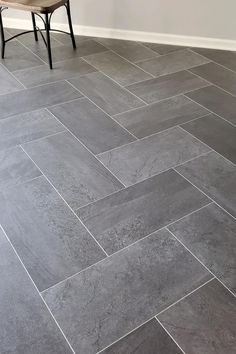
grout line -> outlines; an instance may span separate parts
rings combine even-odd
[[[76,273],[57,283],[46,289],[42,291],[42,293],[49,290],[49,289],[53,288],[62,283],[77,276],[81,273],[99,264],[107,259],[112,257],[135,245],[144,240],[150,237],[156,233],[161,231],[165,229],[175,223],[179,221],[180,221],[186,217],[195,213],[212,204],[214,203],[210,202],[201,207],[178,219],[172,222],[167,225],[160,228],[141,238],[121,249],[109,255],[105,258],[100,260],[99,261]]]
[[[125,338],[129,335],[143,326],[152,320],[155,319],[155,316],[153,316],[147,320],[127,333],[116,340],[96,353],[96,354],[100,354],[105,350],[109,348],[120,341]],[[147,354],[149,353],[144,353]],[[126,352],[125,354],[127,354]]]
[[[210,84],[210,85],[214,86],[228,94],[235,98],[236,98],[236,95],[232,94],[231,92],[224,89],[223,87],[219,86],[216,84],[197,74],[191,71],[191,69],[200,67],[201,66],[206,65],[211,63],[213,62],[208,62],[210,63],[207,63],[195,66],[185,70],[199,78],[204,80]],[[236,73],[235,74],[236,76]]]
[[[15,77],[15,75],[2,63],[0,63],[0,66],[8,72],[8,74],[22,86],[22,89],[22,90],[19,89],[19,90],[12,91],[15,92],[24,90],[23,89],[26,89],[25,85],[19,81],[17,77]],[[12,93],[12,92],[8,92],[8,93]]]
[[[164,57],[176,54],[176,52],[183,52],[188,51],[188,48],[180,48],[180,49],[176,51],[163,54],[162,55],[160,54],[156,57],[148,59],[142,60],[143,61],[138,61],[138,63],[145,62],[150,60],[155,59],[162,57]],[[193,53],[196,54],[198,53]],[[206,59],[205,57],[204,59]]]
[[[102,353],[105,349],[109,348],[129,335],[134,332],[138,329],[145,325],[147,323],[154,319],[158,322],[160,321],[155,317],[158,315],[154,315],[147,320],[124,335],[115,341],[110,344],[109,345],[98,352],[95,354],[99,354]],[[204,286],[208,283],[214,279],[215,278],[212,278],[206,282],[192,291],[181,298],[169,306],[168,305],[167,309],[171,307],[182,300],[183,299],[184,299],[199,289]],[[171,335],[168,333],[171,338],[173,339]],[[164,310],[160,312],[161,314]],[[159,324],[163,327],[161,323]],[[181,347],[180,349],[182,350]],[[159,316],[159,313],[158,314]]]
[[[203,156],[207,155],[213,151],[213,150],[210,149],[210,150],[201,154],[183,162],[178,164],[178,165],[171,166],[159,172],[140,180],[132,184],[126,185],[124,186],[127,188],[132,187],[151,178],[155,177],[159,175],[172,169],[174,169],[183,165],[194,160]],[[174,128],[170,128],[168,129],[173,129],[177,127],[172,127]],[[117,194],[119,192],[118,190]],[[157,134],[159,134],[158,132]],[[133,141],[132,143],[134,143]]]
[[[61,125],[65,127],[66,131],[68,131],[83,147],[99,162],[99,164],[102,164],[107,171],[109,171],[112,176],[120,183],[122,187],[125,187],[125,185],[120,181],[118,177],[115,176],[113,172],[108,169],[97,157],[98,156],[94,155],[92,151],[88,149],[88,148],[79,138],[75,136],[73,132],[72,132],[61,122],[60,121],[55,115],[46,108],[46,110],[50,112],[53,116]]]
[[[27,89],[32,89],[40,87],[47,85],[54,84],[67,81],[68,80],[75,79],[73,78],[78,78],[78,79],[82,76],[87,75],[85,74],[80,74],[76,75],[72,73],[70,74],[73,75],[73,76],[65,78],[57,79],[52,79],[52,81],[41,83],[43,84],[31,85],[26,87],[25,85],[26,90]],[[55,70],[56,70],[56,68],[52,69]],[[98,71],[94,71],[92,72],[96,72]],[[17,71],[13,72],[16,73],[16,72]],[[42,64],[41,67],[43,66]],[[26,71],[28,71],[27,69]],[[92,73],[91,71],[90,73]],[[78,92],[78,89],[77,90]]]
[[[80,96],[82,97],[78,97],[74,99],[67,101],[58,103],[44,108],[45,109],[48,111],[52,108],[66,104],[79,100],[82,100],[86,98],[85,96]],[[55,116],[52,113],[51,111],[50,113],[53,117],[55,120]],[[60,124],[62,124],[61,121]],[[67,127],[66,129],[68,130]],[[57,120],[58,122],[58,119]]]
[[[138,111],[139,109],[146,108],[152,105],[153,104],[147,104],[146,101],[144,106],[136,107],[126,110],[126,111],[114,114],[112,116],[114,119],[117,115],[118,116],[128,113],[132,111]],[[130,91],[129,92],[132,94]]]
[[[172,126],[157,132],[153,133],[149,135],[147,135],[141,138],[135,137],[137,138],[136,141],[133,141],[111,149],[98,154],[95,156],[99,156],[109,152],[112,152],[113,150],[120,149],[126,146],[134,143],[141,142],[146,139],[150,138],[154,136],[168,131],[173,129],[180,128],[182,127],[178,124]],[[210,115],[211,114],[205,114],[207,115],[202,115],[204,116],[194,118],[186,122],[185,124]],[[210,147],[208,146],[207,146],[208,148]],[[202,143],[201,140],[200,142]],[[212,150],[211,147],[210,149]],[[181,130],[183,130],[182,128]],[[197,140],[199,140],[198,138]],[[194,137],[195,139],[195,136]]]
[[[191,89],[193,90],[184,91],[180,93],[173,95],[157,100],[151,102],[147,102],[145,101],[147,105],[149,105],[161,102],[165,100],[180,96],[185,96],[186,99],[190,97],[186,97],[185,95],[192,92],[208,87],[212,86],[212,83],[210,86],[206,81],[206,85],[197,88]],[[168,74],[154,79],[158,79],[165,76],[171,75],[173,74]],[[126,86],[126,88],[136,85],[136,83],[131,85]],[[140,81],[144,83],[150,80],[149,78],[149,80],[142,81]],[[183,71],[178,71],[180,72],[185,71],[187,70],[181,70]],[[129,91],[129,88],[128,91],[132,93],[132,91]],[[194,103],[198,103],[196,102],[194,101]],[[203,108],[207,109],[206,107]],[[153,80],[152,78],[151,80]],[[210,111],[209,109],[208,111]]]
[[[115,50],[110,49],[110,51],[114,53],[114,54],[118,56],[122,59],[129,63],[130,64],[134,66],[138,69],[142,71],[152,77],[154,78],[156,77],[145,70],[141,68],[137,65],[134,63],[130,61],[126,58],[123,57],[114,51]]]
[[[147,139],[156,135],[158,135],[162,133],[176,128],[176,126],[171,126],[173,127],[166,128],[165,130],[155,133],[149,135],[139,139],[140,138],[136,137],[136,140],[125,144],[120,146],[115,147],[111,149],[98,154],[96,155],[99,157],[107,153],[113,152],[113,151],[121,149],[130,145],[132,145],[136,143],[142,142],[143,140]],[[139,183],[137,182],[133,184],[132,185]]]
[[[191,254],[206,270],[215,278],[231,293],[235,298],[236,296],[221,280],[205,265],[190,249],[180,240],[179,239],[169,228],[169,227],[170,226],[166,227],[166,231],[167,229],[175,239]]]
[[[13,73],[15,73],[27,71],[34,69],[37,69],[41,67],[46,67],[47,64],[45,63],[40,64],[42,65],[37,65],[32,67],[19,69],[13,71]]]
[[[189,51],[190,50],[195,53],[196,53],[206,59],[207,59],[211,60],[209,61],[216,64],[232,72],[232,73],[236,74],[236,71],[216,61],[207,57],[208,56],[204,56],[204,55],[199,53],[192,48],[194,47],[189,47]],[[219,51],[223,51],[219,49],[206,48],[202,48],[200,47],[196,49],[210,49],[214,51],[214,50]],[[222,50],[225,51],[230,52],[234,54],[236,53],[235,52],[235,51],[226,50]],[[235,55],[235,59],[236,59],[236,55]]]
[[[162,102],[165,101],[171,100],[175,98],[182,97],[188,99],[188,97],[183,93],[179,93],[179,94],[169,97],[162,99],[161,100],[150,103],[146,103],[146,106],[136,107],[126,111],[119,113],[114,114],[113,117],[115,117],[121,115],[130,111],[138,110],[143,108],[152,106]],[[208,114],[212,113],[212,112],[208,110],[208,109],[194,101],[190,99],[188,100],[192,101],[195,104],[199,106],[205,108],[203,109],[210,112]]]
[[[153,75],[147,72],[143,69],[139,68],[137,65],[126,58],[122,56],[116,52],[112,49],[107,47],[106,45],[102,44],[104,47],[108,49],[108,51],[109,51],[118,56],[122,59],[130,64],[131,64],[140,70],[147,74],[151,76],[153,76]],[[137,43],[136,41],[133,42]]]
[[[138,140],[138,139],[135,135],[130,132],[118,122],[108,113],[105,111],[94,102],[86,95],[82,92],[75,86],[69,81],[66,80],[67,83],[71,86],[77,91],[83,94],[85,98],[86,98],[94,105],[106,115],[114,122],[118,125],[123,129],[136,140]]]
[[[42,61],[42,66],[44,62],[44,64],[49,64],[46,62],[35,53],[28,47],[23,43],[16,38],[16,41],[26,49],[38,59],[41,61]]]
[[[190,162],[200,157],[207,155],[213,151],[211,150],[208,151],[190,159],[177,165],[173,167],[170,167],[158,173],[146,178],[131,185],[125,186],[118,191],[116,191],[104,197],[102,197],[93,202],[91,202],[87,204],[82,206],[75,210],[77,211],[85,207],[95,203],[106,198],[118,193],[125,189],[133,187],[149,179],[157,176],[170,170],[183,165],[188,162]],[[168,129],[173,129],[171,128],[170,128]]]
[[[15,40],[22,45],[26,49],[30,52],[41,61],[42,61],[42,66],[43,64],[43,63],[48,65],[48,62],[45,61],[39,56],[35,53],[28,47],[23,43],[21,42],[17,39]]]
[[[87,231],[88,233],[94,240],[104,253],[107,257],[108,255],[101,245],[99,243],[97,240],[88,229],[80,219],[73,209],[70,206],[59,192],[47,177],[36,163],[25,150],[21,144],[22,151],[23,150],[25,153],[35,165],[37,167],[44,177],[53,188],[56,192],[61,198],[71,211],[76,217]]]
[[[13,245],[7,235],[1,224],[0,225],[0,230],[1,228],[6,238],[13,250],[18,259],[22,266],[32,283],[41,300],[50,314],[56,325],[59,329],[64,338],[72,352],[75,354],[76,354],[70,343],[62,330],[54,316],[51,311],[37,287],[28,271]]]
[[[124,90],[128,93],[137,98],[140,102],[144,103],[144,106],[143,107],[147,105],[148,105],[148,103],[144,101],[141,97],[139,97],[127,89],[127,87],[121,85],[116,81],[112,78],[108,76],[108,75],[103,72],[103,75],[107,77],[107,78],[111,80],[119,86],[120,86],[120,88]],[[143,82],[143,80],[142,80],[138,82]]]
[[[157,75],[155,73],[155,78],[163,77],[163,76],[177,73],[184,70],[187,71],[190,69],[192,69],[209,63],[212,61],[204,57],[205,61],[206,62],[199,64],[194,64],[181,69],[176,69],[170,72],[166,73],[161,73]],[[141,64],[149,61],[167,56],[173,56],[177,52],[172,52],[165,54],[161,56],[155,57],[157,58],[145,59],[147,60],[137,62],[137,64]],[[190,52],[188,48],[186,48],[184,49],[178,50],[177,53],[178,53],[181,52]],[[193,54],[196,56],[198,56],[198,53],[194,53],[192,52],[189,54]],[[201,79],[203,79],[202,76]],[[154,75],[153,73],[152,75]]]
[[[39,170],[40,173],[41,174],[33,178],[29,179],[28,179],[17,184],[14,184],[9,186],[2,190],[0,191],[3,192],[1,191],[5,192],[3,191],[8,190],[15,187],[24,185],[25,184],[29,183],[35,180],[42,178],[43,176]],[[23,151],[20,145],[19,148]]]
[[[46,135],[36,139],[24,142],[14,146],[15,147],[21,147],[26,145],[29,144],[40,141],[41,140],[56,136],[61,134],[67,132],[66,130],[63,130],[59,131],[55,133],[48,135]],[[8,149],[10,149],[9,147]]]
[[[186,215],[185,215],[179,219],[168,224],[168,225],[162,228],[167,228],[180,221],[184,220],[184,219],[189,217],[194,214],[202,210],[203,209],[208,208],[210,206],[216,204],[212,201],[210,201],[210,202],[204,205],[196,210],[193,211]]]
[[[235,127],[234,123],[231,122],[225,118],[218,114],[212,111],[208,108],[207,108],[193,99],[187,96],[186,95],[191,92],[193,91],[190,91],[185,93],[184,92],[183,96],[191,100],[192,102],[197,103],[197,104],[205,109],[206,109],[211,113],[217,116],[228,123],[229,124],[233,126],[234,127]],[[212,87],[215,85],[211,85],[209,86],[205,86],[208,87]],[[196,91],[201,89],[202,88],[196,90]],[[205,88],[204,86],[203,88]]]
[[[180,128],[184,131],[186,132],[191,136],[200,142],[204,145],[209,148],[224,159],[228,161],[228,162],[234,166],[236,166],[236,164],[230,160],[226,157],[222,155],[211,147],[211,146],[204,142],[198,138],[193,134],[188,131],[189,130],[183,129],[185,128],[181,125],[179,125],[179,129]],[[196,119],[195,120],[202,118],[204,117],[200,117]],[[192,121],[190,121],[183,124],[183,125],[188,123]]]
[[[172,340],[181,351],[183,354],[186,354],[184,350],[182,349],[178,343],[170,333],[164,326],[157,317],[155,317],[157,321],[159,324],[167,334]]]
[[[109,118],[123,129],[136,140],[138,140],[137,137],[130,132],[118,122],[109,114],[104,110],[100,107],[94,102],[86,95],[83,93],[82,93],[84,96],[86,98],[94,105],[100,110],[108,116]],[[66,82],[70,85],[75,89],[80,92],[71,82],[66,80]]]
[[[33,111],[25,111],[21,113],[14,113],[14,114],[1,119],[0,120],[0,124],[2,120],[3,121],[6,121],[4,120],[10,119],[16,117],[20,115],[28,114],[29,113],[33,113],[42,110],[46,110],[50,112],[50,115],[52,115],[54,119],[55,118],[54,115],[48,110],[51,108],[62,105],[63,104],[69,103],[79,99],[83,99],[86,97],[82,96],[68,101],[63,102],[65,101],[49,106],[45,107],[45,106],[40,107],[32,110]],[[21,92],[25,90],[19,90],[21,91],[17,91],[17,92]],[[43,86],[45,85],[41,85],[39,86]]]
[[[223,210],[235,220],[236,220],[236,217],[235,217],[223,207],[219,204],[211,197],[208,195],[202,190],[194,184],[186,177],[180,172],[177,169],[176,171],[176,167],[179,167],[177,166],[173,167],[175,168],[171,168],[186,180],[194,187],[197,189],[203,194],[210,200],[213,202],[219,207]],[[213,151],[208,152],[210,153]],[[183,164],[184,166],[184,163]]]
[[[215,279],[217,278],[214,276],[212,277],[204,283],[199,286],[195,289],[193,290],[189,293],[184,296],[167,307],[159,312],[156,316],[156,317],[160,315],[166,311],[167,311],[183,300],[187,298],[200,289]]]
[[[83,56],[83,60],[88,64],[93,67],[98,71],[96,72],[100,72],[101,73],[116,84],[121,88],[125,90],[127,92],[135,97],[141,102],[142,102],[146,105],[148,104],[141,98],[137,96],[133,93],[128,90],[125,86],[123,86],[118,82],[109,76],[97,67],[93,65],[90,64],[89,61],[85,60],[87,59],[85,58],[89,56],[85,56],[84,58]],[[140,80],[142,81],[138,81],[137,83],[142,82],[147,80]]]

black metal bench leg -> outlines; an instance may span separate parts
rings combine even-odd
[[[38,35],[36,25],[35,14],[32,12],[31,11],[32,21],[34,33],[35,41],[38,41]]]
[[[3,60],[5,53],[5,38],[3,24],[2,17],[2,13],[3,9],[4,8],[0,7],[0,23],[1,39],[1,46],[2,44],[1,52],[1,56]]]
[[[48,57],[50,69],[54,68],[52,66],[52,58],[51,49],[50,32],[50,26],[49,15],[47,12],[45,15],[45,25],[46,33],[47,45]]]
[[[67,4],[66,5],[68,20],[70,32],[73,48],[76,49],[76,45],[73,29],[71,17],[70,5],[70,1],[68,0]]]

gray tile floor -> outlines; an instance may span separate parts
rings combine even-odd
[[[62,35],[54,35],[52,42],[55,70],[49,71],[46,61],[45,48],[28,35],[7,45],[6,59],[0,61],[0,348],[0,354],[97,354],[234,354],[236,346],[236,129],[236,53],[223,51],[97,38],[77,37],[78,50],[74,52],[71,48],[69,39]],[[9,29],[9,33],[18,33]]]

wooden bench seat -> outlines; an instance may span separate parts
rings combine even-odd
[[[48,13],[52,12],[59,7],[63,5],[68,1],[66,0],[16,0],[18,1],[12,0],[0,0],[0,6],[27,11],[40,13],[44,13],[48,12]]]

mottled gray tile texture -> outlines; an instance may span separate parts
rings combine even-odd
[[[16,354],[40,354],[44,353],[51,354],[72,354],[72,351],[46,307],[36,289],[10,245],[1,229],[0,230],[0,264],[1,268],[0,287],[0,312],[1,316],[0,327],[0,345],[1,353]]]
[[[183,96],[180,96],[172,98],[137,109],[121,114],[123,113],[114,116],[114,119],[118,122],[138,138],[142,138],[147,136],[186,122],[205,115],[209,113],[207,110]]]
[[[110,79],[106,76],[99,72],[94,73],[83,76],[78,79],[73,79],[69,80],[77,89],[90,99],[103,110],[112,115],[127,111],[133,108],[136,108],[145,105],[143,102],[126,90]]]
[[[102,154],[98,156],[99,160],[116,176],[121,180],[124,185],[128,186],[141,181],[170,168],[183,163],[202,154],[206,153],[211,150],[199,141],[178,127],[167,130],[136,142],[127,145]]]
[[[170,333],[183,349],[186,353],[193,354],[231,354],[235,351],[236,341],[236,316],[235,311],[236,301],[235,297],[226,290],[217,280],[214,280],[203,287],[165,312],[159,317],[161,321]]]
[[[131,142],[135,140],[135,138],[119,125],[110,117],[90,101],[86,98],[77,100],[51,108],[50,111],[82,142],[95,154],[97,154]]]
[[[156,319],[153,319],[117,342],[101,353],[104,354],[142,354],[146,353],[151,354],[182,354],[182,352],[157,321]]]
[[[8,189],[1,193],[0,216],[0,222],[40,291],[49,287],[75,273],[104,258],[105,254],[86,230],[77,218],[60,198],[52,186],[46,181],[43,176],[34,180],[16,187]]]
[[[181,71],[176,73],[165,75],[161,77],[143,81],[129,86],[127,86],[128,90],[145,101],[150,104],[151,103],[174,96],[201,88],[210,85],[206,81],[186,71]]]
[[[78,214],[81,219],[108,253],[112,253],[163,227],[208,203],[209,199],[196,189],[189,183],[175,172],[170,170],[105,198],[78,210]]]
[[[235,272],[236,158],[236,52],[106,38],[75,36],[78,50],[73,50],[70,35],[51,32],[53,71],[48,68],[47,50],[40,34],[37,42],[32,31],[6,44],[6,59],[0,59],[0,226],[7,234],[0,232],[0,354],[7,354],[170,354],[233,354],[235,350],[235,302],[232,294],[236,292]],[[5,38],[22,32],[17,29],[7,29]],[[42,294],[48,304],[43,303]]]
[[[84,205],[106,196],[116,191],[120,190],[123,186],[83,145],[72,135],[68,132],[64,132],[59,135],[55,135],[47,138],[24,144],[25,151],[29,154],[32,159],[53,184],[62,196],[74,210]]]
[[[207,155],[198,158],[181,166],[176,168],[180,173],[214,200],[224,208],[235,217],[236,217],[236,166],[214,152],[212,152]]]
[[[167,231],[163,230],[153,235],[91,268],[43,293],[44,298],[49,307],[77,353],[96,353],[145,321],[192,290],[204,283],[211,277],[201,264],[194,259]]]

